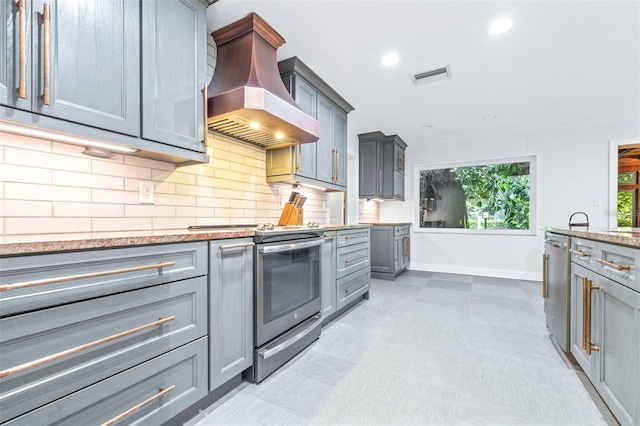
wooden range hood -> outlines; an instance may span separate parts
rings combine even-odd
[[[276,51],[285,41],[271,26],[255,13],[251,13],[244,18],[216,31],[212,35],[217,46],[217,61],[213,77],[208,89],[208,125],[210,130],[270,149],[318,141],[320,133],[319,122],[301,110],[283,84],[278,69]]]

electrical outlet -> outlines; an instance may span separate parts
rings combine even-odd
[[[139,195],[141,204],[154,204],[154,182],[139,182],[140,191]]]
[[[593,205],[594,207],[598,207],[601,205],[601,201],[600,198],[593,198]]]

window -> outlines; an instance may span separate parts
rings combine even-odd
[[[418,229],[440,232],[463,232],[522,233],[531,234],[535,233],[535,208],[536,156],[529,156],[507,159],[497,159],[490,162],[473,162],[443,165],[416,167],[418,186],[416,197],[419,201],[417,216]]]

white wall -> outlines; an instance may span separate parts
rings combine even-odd
[[[384,202],[380,208],[380,222],[414,221],[414,166],[472,160],[498,158],[521,155],[538,154],[538,213],[537,226],[567,226],[570,214],[576,211],[585,211],[590,217],[591,229],[607,227],[608,222],[609,140],[640,136],[640,122],[627,122],[609,126],[566,129],[562,131],[538,131],[527,134],[503,135],[490,138],[476,139],[435,144],[416,145],[414,141],[408,141],[404,202]],[[417,224],[412,226],[411,269],[483,275],[536,280],[541,280],[542,231],[533,236],[437,234],[433,233],[416,232]],[[600,199],[600,207],[594,207],[594,198]]]

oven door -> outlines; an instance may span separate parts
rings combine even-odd
[[[321,246],[325,240],[321,238],[305,240],[256,245],[255,314],[255,346],[260,346],[299,324],[320,311]]]

